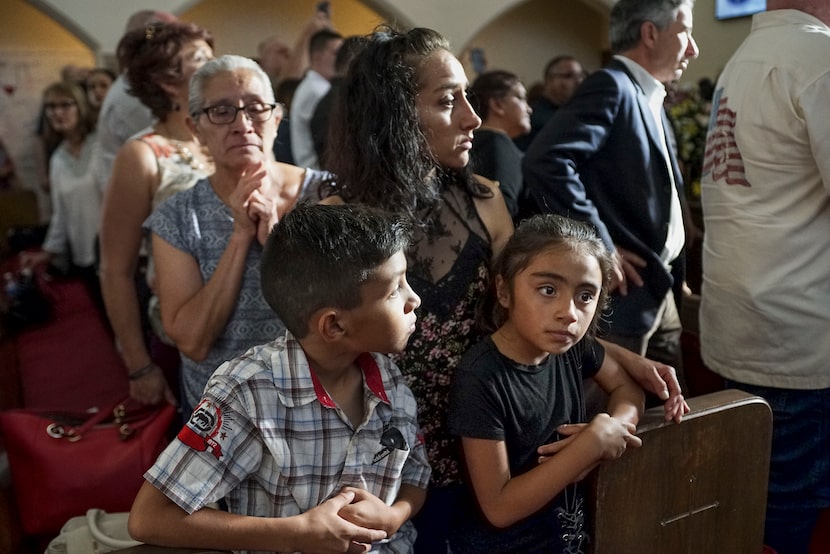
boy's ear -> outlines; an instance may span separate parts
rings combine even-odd
[[[319,314],[317,320],[316,329],[321,338],[327,342],[331,342],[339,340],[345,332],[340,320],[340,313],[336,310],[328,309]]]
[[[496,275],[495,280],[495,286],[497,302],[505,309],[509,309],[511,295],[508,284],[501,275]]]

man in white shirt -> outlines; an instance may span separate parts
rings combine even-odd
[[[768,0],[767,12],[754,15],[751,32],[727,64],[717,84],[707,141],[702,180],[704,223],[702,306],[700,315],[702,354],[706,366],[727,378],[728,385],[765,397],[773,409],[773,439],[765,534],[765,543],[781,554],[806,553],[820,511],[830,506],[830,244],[830,3],[825,0]]]
[[[290,79],[301,80],[309,66],[309,44],[312,36],[319,30],[332,28],[329,14],[325,11],[318,9],[315,14],[303,27],[293,47],[289,46],[280,36],[272,35],[260,42],[257,50],[258,56],[257,60],[270,79],[275,92],[282,81]]]
[[[319,164],[310,128],[310,122],[319,101],[330,89],[330,81],[335,75],[335,62],[337,53],[343,40],[341,35],[329,29],[323,29],[312,36],[309,45],[310,68],[296,90],[292,102],[292,106],[289,114],[292,151],[296,166],[319,169]]]
[[[155,120],[149,108],[129,92],[129,84],[123,72],[116,78],[108,92],[100,109],[97,127],[97,137],[94,149],[92,165],[98,189],[103,192],[108,183],[113,163],[118,150],[130,137],[153,124]],[[167,12],[148,10],[142,10],[133,14],[127,22],[125,33],[142,28],[154,21],[169,23],[178,20],[175,16]]]

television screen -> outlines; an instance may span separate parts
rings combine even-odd
[[[716,19],[725,19],[749,15],[766,10],[766,0],[716,0]]]

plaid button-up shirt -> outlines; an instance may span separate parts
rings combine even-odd
[[[426,489],[431,474],[416,417],[416,403],[398,368],[385,355],[365,354],[357,359],[364,375],[364,420],[355,428],[317,380],[298,341],[288,332],[273,342],[250,349],[246,354],[220,366],[208,382],[203,399],[179,434],[144,477],[188,513],[225,497],[230,512],[265,517],[286,517],[306,512],[348,486],[363,488],[391,505],[403,483]],[[416,533],[409,521],[397,533],[375,548],[389,552],[409,552]],[[389,447],[388,432],[396,427],[405,443]],[[386,431],[386,446],[380,442]]]

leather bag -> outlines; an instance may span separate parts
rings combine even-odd
[[[128,512],[143,481],[143,476],[168,442],[168,433],[175,415],[175,408],[168,404],[151,407],[142,406],[126,398],[92,414],[74,415],[41,413],[24,410],[11,410],[0,413],[0,425],[9,460],[12,483],[24,532],[31,535],[51,534],[56,535],[70,518],[84,515],[91,507],[112,512]]]

